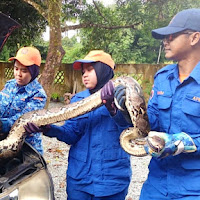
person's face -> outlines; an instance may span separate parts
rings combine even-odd
[[[166,58],[171,60],[178,61],[185,59],[187,59],[187,57],[191,52],[191,42],[190,38],[194,32],[190,31],[186,31],[184,32],[177,33],[175,34],[167,35],[163,40],[165,56]]]
[[[19,62],[16,59],[14,66],[14,76],[16,80],[17,84],[22,86],[26,85],[30,82],[31,78],[31,75],[27,67],[23,65]]]
[[[86,88],[92,90],[90,89],[94,89],[96,87],[97,83],[97,78],[96,73],[93,66],[91,64],[87,63],[85,64],[83,64],[82,73],[82,81]]]

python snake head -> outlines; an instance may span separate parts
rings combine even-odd
[[[165,145],[165,140],[161,137],[158,136],[152,133],[155,133],[153,132],[154,131],[150,132],[147,139],[147,143],[149,147],[153,152],[158,153],[159,153],[164,149]]]

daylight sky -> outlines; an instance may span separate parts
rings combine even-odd
[[[105,5],[110,5],[115,3],[115,0],[97,0],[101,2]],[[87,0],[88,3],[91,3],[93,1],[91,0]]]

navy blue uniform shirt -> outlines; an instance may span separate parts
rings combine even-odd
[[[67,174],[71,181],[76,185],[76,189],[78,190],[87,192],[96,196],[109,196],[120,192],[129,186],[131,176],[130,157],[120,146],[119,138],[122,131],[130,126],[126,121],[119,110],[115,117],[111,117],[106,107],[102,106],[80,117],[66,121],[62,127],[58,127],[52,124],[52,129],[47,134],[48,136],[53,137],[72,145],[70,149],[68,161],[69,161],[68,166]],[[71,102],[78,101],[90,95],[89,90],[86,90],[75,95]]]
[[[157,72],[154,79],[154,84],[148,104],[148,115],[152,131],[153,130],[173,134],[183,132],[185,132],[192,137],[197,147],[197,152],[191,153],[182,153],[176,156],[170,156],[163,159],[152,158],[149,167],[150,171],[146,182],[150,184],[163,194],[169,196],[169,198],[180,198],[187,195],[200,195],[200,151],[199,147],[200,137],[200,63],[198,63],[189,76],[181,83],[179,80],[179,73],[177,64],[168,65]]]

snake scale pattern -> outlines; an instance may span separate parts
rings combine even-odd
[[[10,131],[8,135],[4,140],[0,141],[0,160],[7,159],[16,155],[20,150],[25,140],[26,134],[24,127],[28,122],[32,122],[39,126],[44,125],[60,122],[66,120],[79,116],[88,112],[98,107],[103,105],[101,98],[101,94],[99,89],[99,91],[84,99],[78,102],[72,103],[59,108],[55,108],[38,110],[27,113],[23,115],[15,122]],[[120,143],[123,149],[128,153],[135,156],[142,156],[146,155],[143,145],[138,144],[142,141],[135,142],[137,139],[146,137],[149,131],[149,125],[147,116],[146,111],[145,101],[143,95],[142,90],[140,86],[136,80],[130,77],[119,77],[113,81],[115,87],[120,84],[126,86],[126,99],[125,104],[130,116],[133,126],[123,131],[120,136]]]

